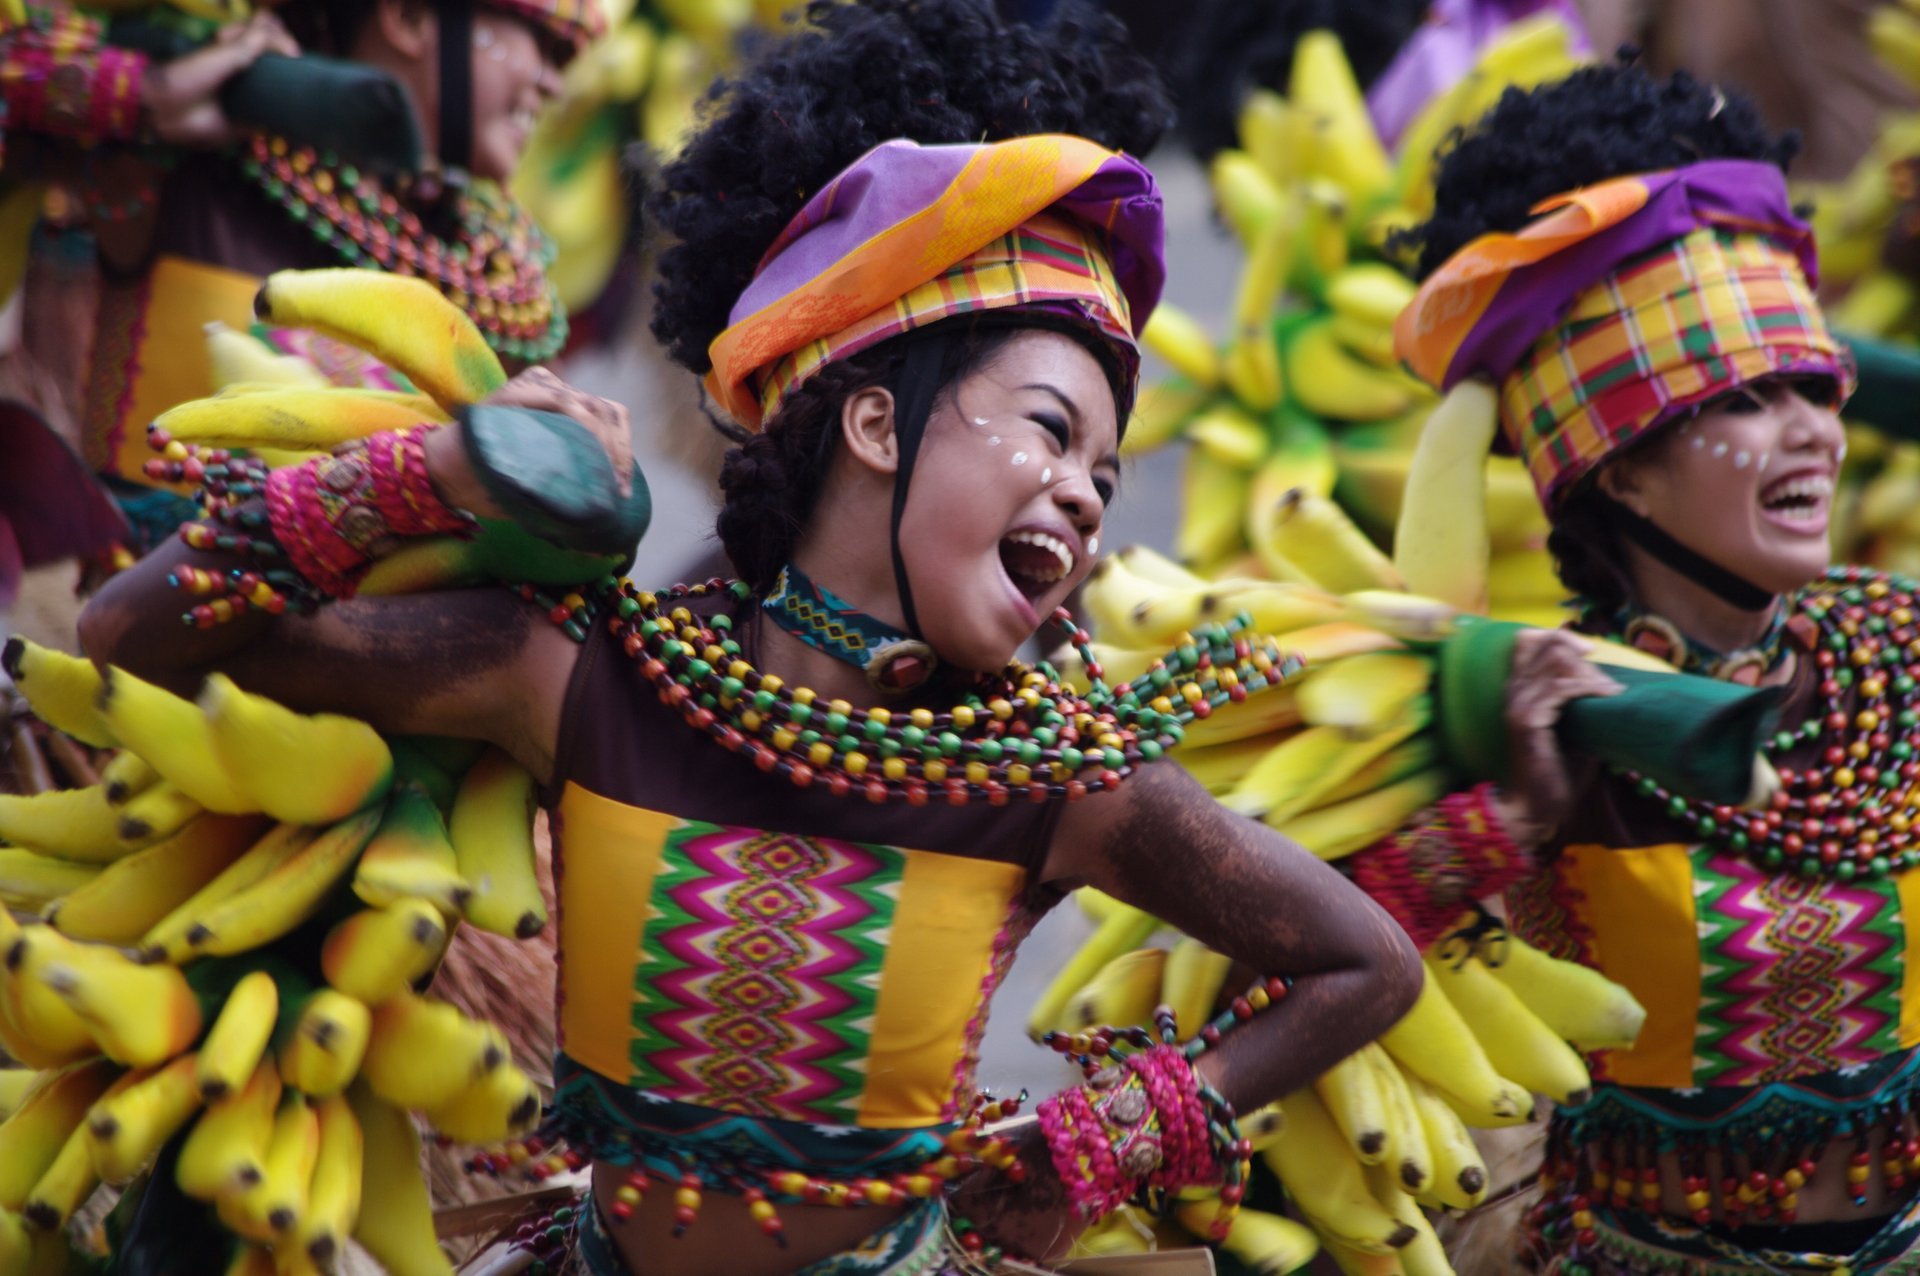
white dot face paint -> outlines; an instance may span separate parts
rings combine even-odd
[[[989,423],[989,419],[984,417],[975,417],[973,420],[973,424],[977,426],[984,426]]]
[[[1053,478],[1051,467],[1043,469],[1041,477],[1043,485],[1051,483]]]
[[[1740,450],[1735,454],[1734,461],[1735,469],[1745,469],[1752,462],[1752,457],[1751,453],[1745,450]]]
[[[1706,445],[1706,440],[1702,437],[1696,436],[1691,439],[1691,446],[1695,449],[1703,449]]]
[[[1087,552],[1090,557],[1097,556],[1100,544],[1099,537],[1096,535],[1089,538],[1087,544]]]
[[[1011,464],[1015,467],[1025,466],[1029,459],[1028,453],[1021,451],[1016,451],[1011,458]]]
[[[989,446],[999,446],[1002,440],[999,436],[995,435],[989,437],[988,442]]]
[[[1720,442],[1713,445],[1711,455],[1717,459],[1726,456],[1729,450],[1729,446],[1725,442]]]
[[[1759,457],[1756,464],[1756,470],[1764,472],[1769,466],[1771,460],[1770,453],[1762,452]]]

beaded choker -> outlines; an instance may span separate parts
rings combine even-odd
[[[1623,772],[1645,797],[1665,804],[1671,817],[1690,823],[1698,836],[1765,868],[1849,880],[1858,875],[1878,876],[1920,864],[1912,813],[1920,798],[1920,766],[1913,743],[1920,720],[1920,634],[1913,581],[1857,567],[1832,568],[1821,583],[1792,599],[1789,632],[1812,628],[1811,657],[1819,672],[1822,710],[1766,743],[1766,754],[1776,759],[1816,741],[1826,744],[1817,761],[1803,768],[1778,767],[1780,786],[1769,808],[1756,812],[1696,802],[1632,771]]]
[[[458,231],[451,239],[429,232],[418,217],[373,175],[282,138],[255,136],[241,157],[242,170],[272,199],[349,264],[427,279],[476,322],[495,351],[527,363],[541,362],[557,353],[567,337],[567,319],[546,275],[555,248],[527,214],[491,183],[473,183],[450,195]]]
[[[764,614],[782,629],[820,651],[862,670],[875,690],[885,695],[899,695],[923,685],[939,664],[929,645],[859,610],[808,577],[796,564],[784,565],[770,594],[760,603]]]
[[[546,607],[551,621],[583,643],[592,623],[603,622],[658,690],[697,729],[801,789],[821,782],[837,797],[857,793],[870,802],[922,805],[937,798],[949,803],[1072,800],[1117,787],[1138,764],[1159,758],[1184,738],[1184,724],[1286,679],[1302,666],[1299,658],[1243,636],[1251,618],[1206,626],[1131,683],[1109,689],[1083,632],[1062,608],[1052,618],[1085,658],[1092,688],[1083,698],[1064,685],[1050,665],[1010,666],[947,711],[859,709],[840,699],[823,702],[809,688],[788,688],[777,675],[760,672],[743,659],[727,613],[699,618],[684,602],[722,593],[738,604],[751,603],[753,594],[744,583],[715,580],[652,593],[607,577],[590,591],[557,598],[520,585],[522,597]]]
[[[1684,635],[1677,626],[1660,615],[1623,608],[1615,616],[1611,627],[1624,643],[1686,671],[1746,686],[1757,686],[1760,680],[1779,666],[1785,656],[1790,607],[1776,604],[1766,632],[1756,643],[1724,655]]]

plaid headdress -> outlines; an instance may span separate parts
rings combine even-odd
[[[874,148],[808,201],[763,258],[756,275],[730,313],[730,326],[711,343],[707,392],[741,424],[758,430],[791,391],[821,367],[898,335],[958,314],[1020,307],[1060,314],[1102,333],[1121,354],[1131,376],[1138,362],[1136,336],[1158,299],[1164,276],[1161,200],[1152,176],[1139,162],[1074,136],[1042,135],[980,145],[927,146],[900,139]]]
[[[1549,513],[1604,457],[1694,406],[1758,377],[1786,373],[1832,377],[1846,395],[1855,384],[1851,360],[1829,332],[1811,289],[1817,273],[1811,231],[1791,210],[1782,171],[1757,161],[1715,160],[1671,170],[1620,178],[1546,200],[1533,211],[1547,214],[1514,234],[1487,234],[1459,251],[1429,278],[1396,324],[1396,350],[1418,376],[1443,391],[1474,375],[1498,383],[1503,441],[1523,457]]]
[[[588,44],[603,34],[606,28],[605,16],[599,0],[480,0],[484,7],[517,16],[553,33],[571,46],[576,54]]]

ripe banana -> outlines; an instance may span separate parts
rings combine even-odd
[[[466,1087],[507,1060],[507,1045],[495,1026],[471,1019],[450,1004],[404,991],[372,1009],[369,1039],[360,1072],[374,1092],[386,1101],[408,1109],[430,1109],[449,1102]]]
[[[119,812],[108,801],[103,784],[76,789],[52,790],[36,794],[0,794],[0,841],[65,860],[95,865],[108,863],[127,853],[129,848],[118,837]]]
[[[254,884],[216,904],[189,924],[183,938],[188,951],[212,955],[227,955],[247,951],[285,935],[313,914],[336,882],[344,876],[375,829],[381,813],[377,808],[350,817],[327,829]]]
[[[0,1127],[0,1209],[19,1210],[70,1137],[81,1130],[88,1110],[120,1074],[118,1067],[97,1058],[44,1074]]]
[[[1579,1104],[1591,1093],[1591,1080],[1583,1062],[1568,1044],[1532,1014],[1506,986],[1492,976],[1480,959],[1470,955],[1460,962],[1430,956],[1427,961],[1430,978],[1438,983],[1483,1048],[1496,1071],[1535,1092],[1545,1094],[1562,1104]]]
[[[69,1133],[21,1205],[20,1212],[30,1227],[45,1231],[60,1229],[99,1185],[100,1179],[94,1168],[88,1131],[83,1121]],[[138,1073],[130,1073],[115,1082],[116,1086],[138,1077]],[[110,1085],[107,1094],[115,1092]]]
[[[14,907],[26,912],[38,910],[63,895],[82,888],[97,878],[102,870],[98,864],[77,863],[14,847],[0,847],[0,907]]]
[[[220,1199],[221,1218],[243,1237],[270,1242],[296,1228],[304,1215],[320,1144],[319,1113],[303,1096],[288,1091],[282,1098],[261,1163],[262,1179]]]
[[[0,654],[0,663],[40,720],[86,744],[99,748],[112,747],[119,742],[100,718],[95,707],[101,688],[101,674],[89,660],[38,645],[18,635],[8,638]]]
[[[321,950],[321,967],[329,985],[369,1005],[384,1001],[429,974],[443,952],[450,935],[437,908],[420,899],[402,899],[390,907],[363,910],[339,922],[327,936]]]
[[[1379,1051],[1377,1044],[1371,1042],[1360,1051],[1344,1058],[1314,1080],[1313,1089],[1344,1137],[1355,1158],[1365,1165],[1378,1164],[1390,1157],[1394,1140],[1394,1132],[1374,1069],[1362,1055],[1367,1051]]]
[[[1277,227],[1288,227],[1290,198],[1287,191],[1247,152],[1227,147],[1216,154],[1209,165],[1209,179],[1216,207],[1243,246],[1251,249]]]
[[[1401,416],[1421,402],[1422,391],[1395,370],[1376,366],[1352,355],[1340,341],[1329,317],[1318,316],[1295,329],[1284,349],[1285,378],[1297,405],[1318,417],[1349,421],[1379,421]]]
[[[1471,1209],[1485,1198],[1488,1179],[1484,1160],[1465,1125],[1434,1089],[1418,1076],[1405,1073],[1404,1078],[1428,1149],[1433,1159],[1433,1176],[1429,1190],[1442,1204],[1455,1209]]]
[[[119,806],[158,782],[158,773],[144,760],[130,750],[119,750],[100,770],[100,780],[109,804]]]
[[[271,384],[310,389],[325,388],[331,384],[325,375],[312,363],[298,356],[276,353],[264,342],[247,333],[239,332],[217,320],[203,325],[212,383],[217,390],[235,383]]]
[[[1487,1128],[1520,1124],[1532,1119],[1533,1101],[1523,1088],[1494,1071],[1486,1052],[1429,970],[1413,1009],[1380,1037],[1380,1043],[1402,1068],[1428,1082],[1469,1125]]]
[[[1325,666],[1301,683],[1297,699],[1305,722],[1339,728],[1351,733],[1377,733],[1397,725],[1424,725],[1430,712],[1427,699],[1437,671],[1428,657],[1410,652],[1385,652],[1359,655]]]
[[[1318,1252],[1319,1243],[1312,1230],[1286,1217],[1258,1210],[1243,1208],[1236,1213],[1227,1236],[1220,1241],[1221,1248],[1236,1258],[1243,1268],[1259,1276],[1286,1276],[1307,1266]],[[1187,1202],[1176,1207],[1176,1217],[1197,1236],[1206,1237],[1213,1206],[1203,1202]]]
[[[1311,1089],[1302,1089],[1282,1099],[1288,1133],[1261,1154],[1280,1179],[1293,1201],[1323,1235],[1331,1235],[1367,1252],[1385,1254],[1403,1246],[1413,1239],[1413,1229],[1389,1216],[1368,1191],[1360,1164],[1354,1159],[1334,1121]]]
[[[1396,569],[1408,590],[1440,600],[1467,612],[1484,612],[1488,599],[1487,570],[1489,543],[1485,471],[1498,423],[1496,390],[1486,381],[1471,379],[1457,384],[1433,411],[1417,443],[1394,536]]]
[[[401,374],[445,408],[477,402],[502,387],[507,379],[498,359],[470,318],[425,280],[375,270],[329,269],[277,272],[269,276],[255,300],[255,313],[269,324],[310,329],[363,349]]]
[[[1433,1161],[1405,1075],[1383,1051],[1362,1054],[1362,1064],[1372,1070],[1389,1126],[1394,1132],[1391,1159],[1383,1159],[1380,1168],[1388,1173],[1400,1192],[1416,1194],[1425,1190],[1434,1175]]]
[[[115,834],[124,847],[146,846],[159,839],[171,836],[204,812],[205,808],[173,784],[160,780],[118,806],[119,819]],[[111,805],[111,796],[102,783],[102,790]]]
[[[1161,999],[1162,982],[1169,955],[1165,948],[1145,947],[1120,954],[1104,965],[1092,979],[1069,999],[1059,1020],[1050,1026],[1057,1030],[1073,1033],[1104,1025],[1117,1027],[1148,1026]]]
[[[423,1111],[429,1125],[440,1134],[457,1142],[485,1145],[532,1131],[542,1111],[539,1091],[525,1073],[508,1061],[469,1084],[446,1102]]]
[[[1189,313],[1175,306],[1163,304],[1156,307],[1141,334],[1141,339],[1150,351],[1165,361],[1195,385],[1207,390],[1217,387],[1221,378],[1220,361],[1211,338],[1202,325]]]
[[[1339,37],[1329,29],[1305,32],[1296,43],[1286,97],[1295,108],[1324,120],[1324,141],[1317,153],[1318,169],[1338,184],[1357,205],[1371,202],[1392,187],[1395,173],[1372,122],[1358,83]]]
[[[147,759],[163,777],[210,810],[228,814],[248,814],[257,809],[237,787],[214,753],[209,726],[196,704],[114,667],[109,667],[102,676],[102,688],[98,702],[100,716],[116,737]]]
[[[1123,903],[1116,903],[1115,907],[1066,963],[1034,1004],[1027,1022],[1028,1037],[1038,1040],[1061,1022],[1067,1003],[1111,961],[1122,954],[1140,948],[1158,927],[1157,920],[1143,911]]]
[[[1162,989],[1159,999],[1174,1011],[1177,1032],[1181,1041],[1195,1037],[1212,1017],[1212,1011],[1233,965],[1233,960],[1190,937],[1183,936],[1168,953],[1161,979]]]
[[[119,860],[51,904],[46,919],[64,934],[79,939],[124,946],[137,945],[154,926],[235,862],[262,833],[267,823],[259,817],[204,814],[166,839]]]
[[[210,397],[187,401],[162,413],[149,427],[150,438],[156,443],[163,438],[192,446],[294,452],[325,452],[384,431],[404,431],[425,423],[439,424],[451,419],[426,395],[390,393],[352,388],[289,388],[275,385],[255,386],[241,384]]]
[[[355,1084],[347,1094],[362,1131],[365,1145],[361,1208],[353,1230],[353,1238],[392,1276],[453,1276],[454,1269],[438,1246],[425,1176],[421,1168],[419,1137],[406,1112],[378,1098],[366,1084]]]
[[[359,1216],[364,1179],[363,1166],[365,1147],[360,1122],[345,1094],[331,1096],[318,1104],[319,1146],[313,1169],[306,1211],[294,1231],[293,1242],[320,1270],[331,1270]]]
[[[1451,774],[1441,769],[1417,773],[1373,792],[1274,821],[1268,820],[1289,838],[1323,859],[1334,860],[1364,848],[1396,829],[1417,812],[1437,800],[1452,787]]]
[[[210,729],[214,752],[237,786],[271,817],[290,823],[326,824],[343,818],[383,796],[392,780],[392,754],[377,732],[360,720],[333,714],[298,714],[266,698],[243,691],[223,674],[208,676],[199,699]]]
[[[163,1145],[199,1111],[202,1102],[195,1082],[196,1057],[187,1053],[158,1068],[144,1073],[140,1080],[96,1102],[89,1110],[86,1124],[94,1170],[103,1182],[112,1185],[127,1184],[152,1163]]]
[[[166,965],[142,965],[107,946],[71,942],[48,931],[55,948],[45,962],[24,978],[37,978],[64,1000],[89,1027],[102,1052],[114,1061],[133,1068],[153,1067],[170,1059],[196,1042],[205,1024],[200,1003],[179,968]]]
[[[1555,959],[1508,933],[1504,958],[1498,965],[1488,963],[1488,970],[1553,1032],[1585,1051],[1632,1048],[1644,1023],[1646,1012],[1631,992],[1592,969],[1571,961]]]
[[[264,1174],[263,1163],[284,1089],[273,1060],[264,1059],[241,1086],[210,1102],[183,1142],[175,1171],[177,1185],[189,1196],[207,1202],[257,1186]]]
[[[358,1072],[367,1049],[372,1017],[365,1004],[330,987],[312,991],[292,1012],[291,1021],[275,1054],[284,1084],[316,1100],[341,1093]]]
[[[318,831],[305,826],[280,824],[266,832],[224,870],[158,921],[142,938],[138,947],[145,959],[180,962],[192,954],[187,935],[201,917],[229,899],[250,888],[289,861],[315,839]]]
[[[461,873],[471,891],[462,911],[466,920],[481,929],[510,938],[527,939],[540,932],[547,922],[547,909],[538,884],[532,822],[537,799],[532,775],[503,752],[490,749],[470,768],[460,786],[449,820],[449,833]]]
[[[1333,501],[1298,488],[1286,491],[1267,508],[1250,510],[1249,535],[1263,563],[1278,575],[1277,565],[1304,574],[1311,582],[1333,593],[1402,588],[1404,583],[1390,561]]]
[[[408,899],[426,900],[450,916],[458,916],[471,893],[465,878],[461,876],[458,861],[439,807],[426,788],[415,779],[396,784],[381,824],[356,865],[352,888],[361,899],[380,908]]]
[[[42,1078],[43,1070],[26,1067],[0,1068],[0,1122],[4,1120],[20,1107],[26,1096]]]
[[[56,949],[57,935],[44,926],[21,927],[7,910],[0,907],[0,954],[5,954],[0,969],[0,1035],[9,1054],[30,1066],[45,1068],[58,1067],[98,1053],[99,1048],[89,1026],[39,978],[40,968]]]
[[[1175,553],[1183,563],[1209,565],[1238,552],[1244,543],[1245,507],[1251,479],[1246,471],[1220,461],[1199,448],[1188,450],[1181,480],[1181,517],[1175,533]]]
[[[273,976],[266,970],[252,970],[235,983],[200,1046],[197,1056],[196,1081],[202,1098],[210,1104],[246,1083],[258,1070],[274,1031],[279,1013],[279,991]]]

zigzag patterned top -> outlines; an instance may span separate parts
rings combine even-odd
[[[659,1142],[661,1101],[709,1112],[674,1116],[675,1129],[724,1130],[748,1159],[791,1155],[792,1132],[746,1139],[720,1116],[894,1133],[871,1140],[875,1148],[896,1146],[901,1132],[942,1129],[964,1113],[989,999],[1026,930],[1054,899],[1030,886],[1057,819],[1057,807],[882,807],[798,789],[692,734],[596,625],[573,676],[552,790],[559,911],[562,1071],[590,1075],[591,1104],[621,1109],[628,1140]]]

